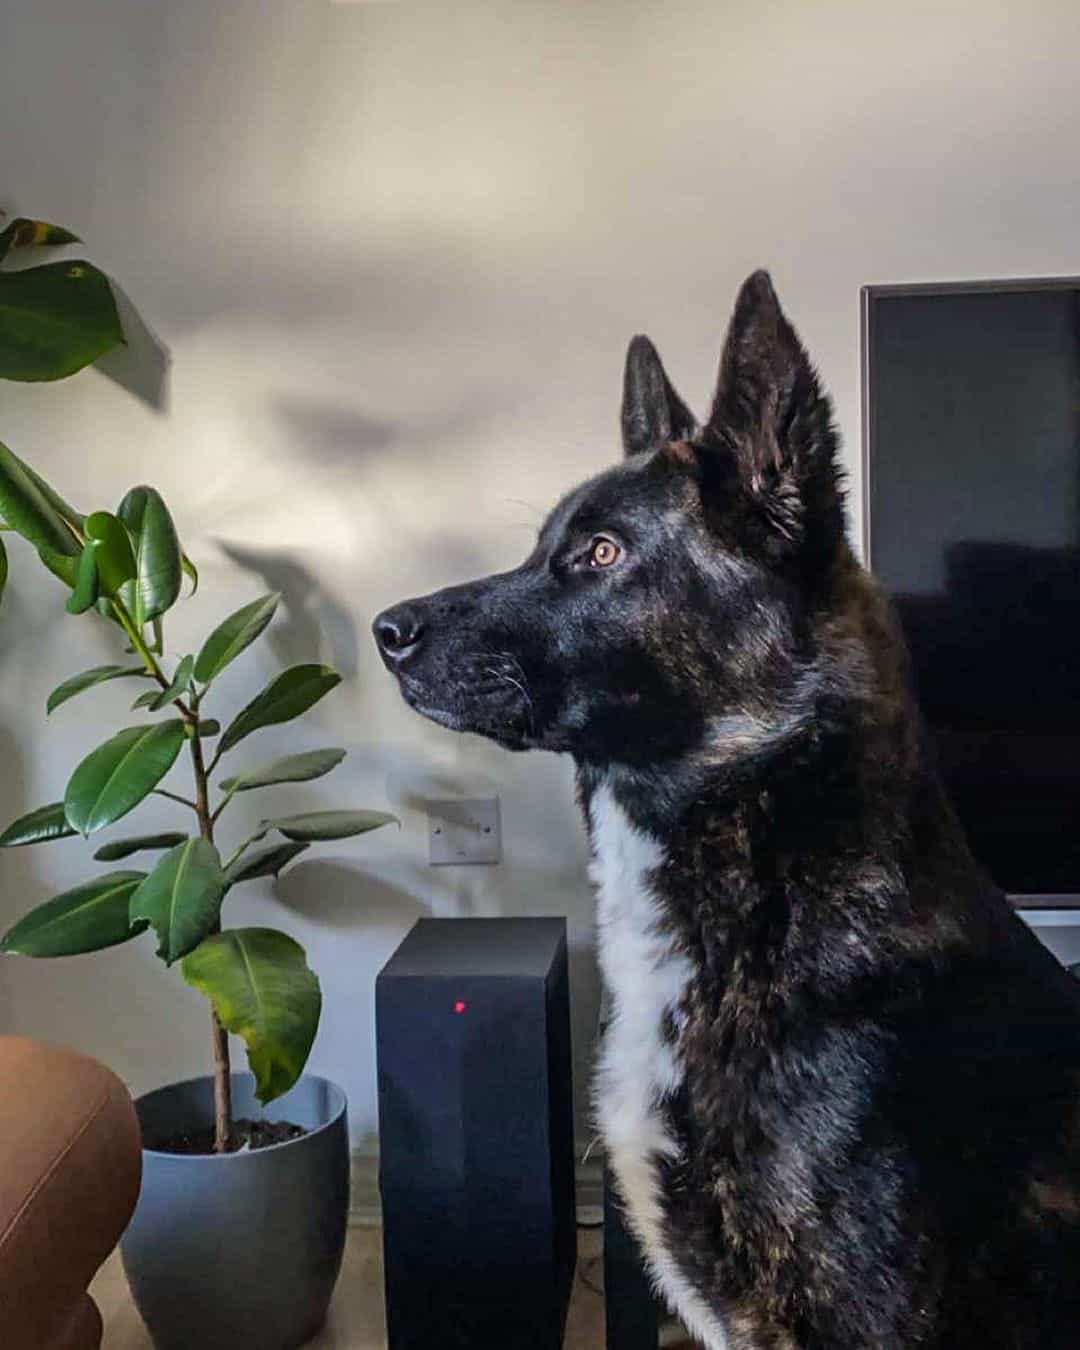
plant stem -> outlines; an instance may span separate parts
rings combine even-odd
[[[231,1070],[229,1052],[228,1033],[221,1023],[215,1010],[211,1009],[214,1062],[215,1144],[215,1152],[222,1153],[229,1152],[232,1136]],[[209,804],[208,775],[204,759],[201,739],[196,733],[191,740],[191,754],[196,786],[195,806],[202,838],[212,844],[214,823]]]
[[[218,1154],[228,1152],[231,1142],[232,1128],[231,1075],[228,1034],[218,1018],[216,1011],[211,1007],[212,1031],[214,1058],[215,1149]]]
[[[222,1154],[229,1151],[232,1139],[231,1070],[228,1035],[215,1010],[211,1008],[214,1067],[215,1151]],[[160,794],[193,808],[197,813],[201,837],[212,844],[214,821],[209,805],[208,770],[204,760],[202,742],[198,733],[199,699],[196,694],[190,707],[178,698],[174,703],[184,720],[193,730],[190,745],[197,797],[194,802],[161,789],[155,790]],[[171,684],[120,597],[113,597],[113,609],[135,650],[142,658],[148,671],[165,690]],[[211,769],[217,764],[217,756],[211,765]]]
[[[135,651],[143,660],[147,671],[164,690],[170,688],[170,681],[161,668],[152,649],[148,646],[143,635],[119,596],[113,596],[110,602],[115,613]],[[193,707],[187,707],[180,698],[173,701],[186,723],[197,724],[197,699],[193,699]]]
[[[169,687],[169,682],[122,600],[117,596],[112,597],[110,601],[112,608],[134,649],[143,660],[148,673],[152,675],[164,689]]]
[[[196,811],[198,810],[196,803],[190,799],[163,789],[152,789],[153,795],[159,795],[174,801]]]

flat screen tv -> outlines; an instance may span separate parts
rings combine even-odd
[[[862,294],[864,544],[866,560],[896,601],[912,658],[916,691],[937,748],[940,767],[977,859],[1017,904],[1034,908],[1080,907],[1080,278],[865,287]]]

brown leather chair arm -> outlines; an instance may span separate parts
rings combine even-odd
[[[15,1037],[0,1037],[0,1341],[6,1350],[78,1350],[100,1344],[101,1321],[86,1294],[90,1280],[116,1244],[134,1209],[141,1177],[141,1149],[138,1126],[130,1097],[118,1078],[97,1062],[71,1051]]]

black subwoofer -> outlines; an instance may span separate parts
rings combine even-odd
[[[380,1180],[383,1212],[388,1341],[391,1350],[554,1350],[561,1346],[576,1256],[572,1093],[566,931],[564,919],[420,919],[376,980],[376,1006],[380,1131]]]

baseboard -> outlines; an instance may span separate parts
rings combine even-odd
[[[378,1156],[362,1149],[353,1149],[349,1166],[351,1186],[349,1219],[350,1227],[376,1227],[381,1221],[381,1206],[378,1179]]]
[[[350,1227],[377,1227],[381,1221],[381,1205],[378,1181],[378,1155],[359,1148],[353,1150],[351,1158],[351,1200],[349,1218]],[[579,1163],[576,1169],[576,1191],[578,1222],[584,1226],[598,1226],[602,1220],[603,1192],[603,1163],[595,1149],[585,1161]]]

